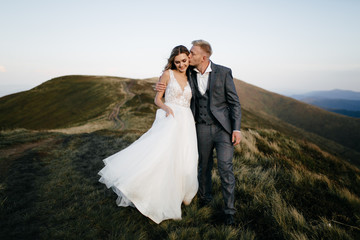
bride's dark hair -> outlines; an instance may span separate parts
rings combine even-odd
[[[165,67],[163,71],[165,71],[169,69],[176,69],[174,62],[175,57],[179,55],[180,54],[184,53],[188,56],[190,53],[188,49],[184,46],[183,45],[179,45],[179,46],[174,47],[168,60],[168,62]]]

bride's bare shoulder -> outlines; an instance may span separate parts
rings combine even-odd
[[[168,83],[168,82],[170,78],[170,70],[165,70],[161,76],[159,80],[161,82]]]

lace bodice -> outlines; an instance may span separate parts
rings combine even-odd
[[[168,103],[172,103],[185,107],[190,107],[190,102],[192,95],[191,89],[188,82],[183,91],[175,77],[172,70],[170,68],[169,73],[170,71],[170,79],[167,87],[165,91],[165,104]]]

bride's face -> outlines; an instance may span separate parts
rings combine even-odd
[[[185,72],[187,69],[189,65],[189,60],[188,56],[184,53],[182,53],[178,55],[174,58],[174,63],[178,71],[183,72]]]

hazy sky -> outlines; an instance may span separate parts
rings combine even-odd
[[[159,76],[173,47],[180,44],[190,47],[193,39],[205,39],[211,43],[214,51],[211,61],[232,68],[234,77],[268,90],[283,93],[296,93],[314,90],[329,90],[334,88],[360,91],[360,0],[247,0],[168,1],[125,0],[52,0],[0,0],[0,96],[16,91],[28,89],[55,77],[72,74],[107,75],[136,78],[145,78]]]

